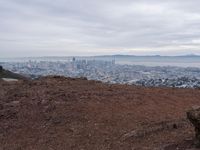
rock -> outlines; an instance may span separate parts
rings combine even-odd
[[[200,147],[200,106],[196,106],[194,107],[190,110],[187,112],[187,117],[191,123],[192,123],[195,128],[195,135],[196,139],[195,144],[199,149]]]
[[[2,65],[1,67],[0,65],[0,71],[4,70],[3,69]]]

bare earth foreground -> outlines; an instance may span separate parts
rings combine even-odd
[[[26,81],[10,82],[0,81],[0,150],[138,150],[142,149],[149,150],[159,150],[192,149],[194,134],[193,128],[186,118],[186,111],[195,105],[200,105],[200,90],[188,89],[156,88],[151,88],[137,87],[125,85],[109,85],[94,81],[89,81],[82,79],[73,79],[61,77],[46,77],[38,80],[30,81]]]

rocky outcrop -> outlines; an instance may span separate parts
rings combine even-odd
[[[195,144],[199,149],[200,147],[200,106],[196,107],[194,107],[190,110],[187,112],[187,117],[193,125],[195,128],[195,135],[196,139]]]

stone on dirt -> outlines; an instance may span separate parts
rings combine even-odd
[[[195,135],[196,139],[195,144],[199,149],[200,147],[200,106],[196,106],[194,107],[190,110],[187,112],[187,117],[191,123],[192,123],[195,128]]]

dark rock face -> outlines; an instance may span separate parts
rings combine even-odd
[[[187,113],[187,117],[191,123],[192,123],[195,128],[196,143],[195,141],[195,143],[198,148],[200,148],[200,105],[199,107],[195,107],[188,111]]]
[[[0,65],[0,71],[4,70],[3,69],[2,65],[1,67]]]

